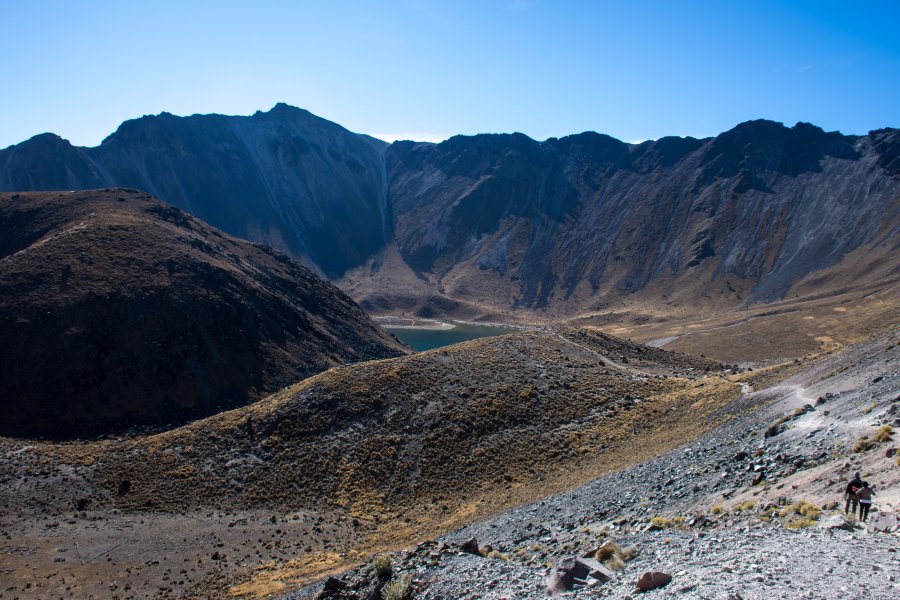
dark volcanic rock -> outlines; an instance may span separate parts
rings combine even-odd
[[[645,592],[662,587],[663,587],[672,581],[672,576],[668,574],[660,572],[646,572],[636,581],[636,586],[641,592]]]
[[[890,178],[895,130],[884,130],[870,139],[829,133],[803,122],[791,128],[769,121],[752,121],[709,140],[666,138],[632,147],[607,137],[588,133],[538,143],[520,134],[455,137],[441,144],[395,143],[386,152],[397,247],[408,265],[422,275],[443,279],[447,295],[490,303],[507,296],[514,307],[542,308],[591,298],[595,304],[636,293],[664,295],[692,303],[716,289],[714,301],[733,306],[781,297],[807,274],[838,264],[849,252],[865,244],[888,239],[899,229],[895,203],[900,183]],[[886,222],[871,217],[876,214],[888,215]],[[878,190],[868,186],[877,178]]]
[[[200,115],[183,118],[166,113],[127,121],[95,148],[78,148],[52,134],[43,134],[0,152],[0,191],[83,189],[111,186],[124,186],[145,190],[227,232],[255,242],[261,242],[314,264],[331,277],[339,275],[347,268],[358,264],[386,243],[390,231],[382,157],[384,142],[354,133],[301,109],[278,103],[271,111],[247,117]]]
[[[0,432],[7,435],[72,437],[108,432],[129,426],[179,423],[243,404],[321,370],[350,361],[402,354],[401,346],[363,313],[347,296],[283,254],[227,236],[177,209],[139,192],[111,188],[107,191],[0,194],[0,362],[4,370],[0,382]]]
[[[421,316],[463,315],[466,310],[547,309],[576,312],[607,307],[626,298],[683,305],[731,308],[784,297],[802,280],[810,293],[840,289],[858,282],[822,273],[856,252],[852,271],[873,278],[894,276],[900,228],[896,199],[900,193],[900,137],[896,129],[881,129],[864,136],[847,136],[800,122],[792,127],[765,120],[749,121],[710,139],[668,137],[633,145],[591,132],[537,142],[522,134],[457,136],[440,144],[399,142],[390,145],[349,131],[302,110],[280,104],[268,112],[246,117],[199,115],[181,118],[165,113],[125,122],[97,148],[78,148],[48,133],[0,151],[0,190],[74,189],[118,185],[142,188],[231,233],[284,250],[352,288],[356,299],[382,313],[416,306]]]

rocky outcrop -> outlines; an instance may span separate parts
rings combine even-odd
[[[502,296],[514,307],[547,308],[563,305],[592,309],[629,295],[734,306],[782,298],[793,285],[810,274],[840,263],[849,253],[866,246],[886,246],[871,253],[872,258],[897,249],[899,180],[892,171],[894,130],[875,132],[868,138],[845,136],[802,123],[790,128],[768,121],[753,121],[708,140],[666,138],[633,146],[592,132],[538,143],[520,134],[453,138],[439,145],[395,143],[387,151],[396,242],[406,263],[423,277],[438,281],[448,295],[488,304]]]
[[[233,238],[142,192],[112,189],[85,192],[0,194],[0,362],[4,370],[0,382],[0,433],[7,435],[77,437],[142,425],[173,424],[239,406],[315,373],[345,362],[400,355],[404,347],[364,314],[350,298],[283,254]]]

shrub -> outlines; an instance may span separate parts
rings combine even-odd
[[[878,443],[890,441],[893,429],[890,425],[882,425],[876,432],[871,439]]]
[[[748,500],[735,506],[734,509],[738,511],[745,511],[752,510],[755,506],[755,502],[752,500]]]
[[[654,525],[658,526],[665,529],[670,527],[672,525],[672,521],[666,517],[655,516],[651,518],[650,522]]]
[[[715,504],[709,511],[713,514],[718,514],[722,513],[723,509],[722,505],[720,504]]]
[[[375,557],[373,561],[373,565],[376,575],[380,578],[385,578],[390,577],[393,571],[390,556],[386,554],[380,554]]]
[[[816,519],[803,517],[802,518],[796,519],[786,524],[785,527],[792,530],[801,529],[807,528],[816,525]]]
[[[625,568],[625,563],[635,557],[638,552],[636,546],[630,546],[624,550],[614,542],[608,540],[595,552],[594,557],[608,568],[612,570],[621,570]]]
[[[408,574],[393,579],[384,586],[381,593],[382,600],[408,600],[411,596],[411,578]]]

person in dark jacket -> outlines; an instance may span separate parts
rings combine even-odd
[[[856,472],[851,480],[847,484],[845,490],[845,514],[851,514],[851,504],[852,506],[852,512],[856,514],[858,502],[857,491],[861,488],[863,483],[860,477],[860,473]]]
[[[866,522],[872,502],[872,496],[876,494],[870,487],[867,482],[862,482],[862,486],[855,492],[859,502],[859,517],[861,521]]]

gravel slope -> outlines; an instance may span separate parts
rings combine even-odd
[[[669,585],[651,594],[689,598],[893,598],[900,594],[900,534],[874,533],[851,521],[849,531],[829,528],[836,519],[844,483],[856,469],[876,488],[875,508],[883,512],[900,510],[900,467],[885,453],[898,445],[897,436],[860,453],[851,451],[856,441],[885,424],[900,425],[900,333],[896,331],[819,362],[769,390],[747,394],[730,408],[738,417],[696,441],[653,460],[595,480],[582,488],[527,505],[464,528],[393,559],[396,573],[409,573],[420,598],[544,598],[550,566],[566,555],[583,555],[611,539],[623,548],[634,545],[638,553],[610,582],[574,588],[567,597],[623,597],[631,594],[636,579],[647,570],[658,570],[675,576]],[[366,597],[377,584],[365,566],[338,578],[348,587],[319,597]],[[459,551],[460,544],[473,538],[480,544],[482,556]],[[312,597],[322,585],[302,590],[287,598]],[[776,430],[769,427],[786,414],[788,418]]]

